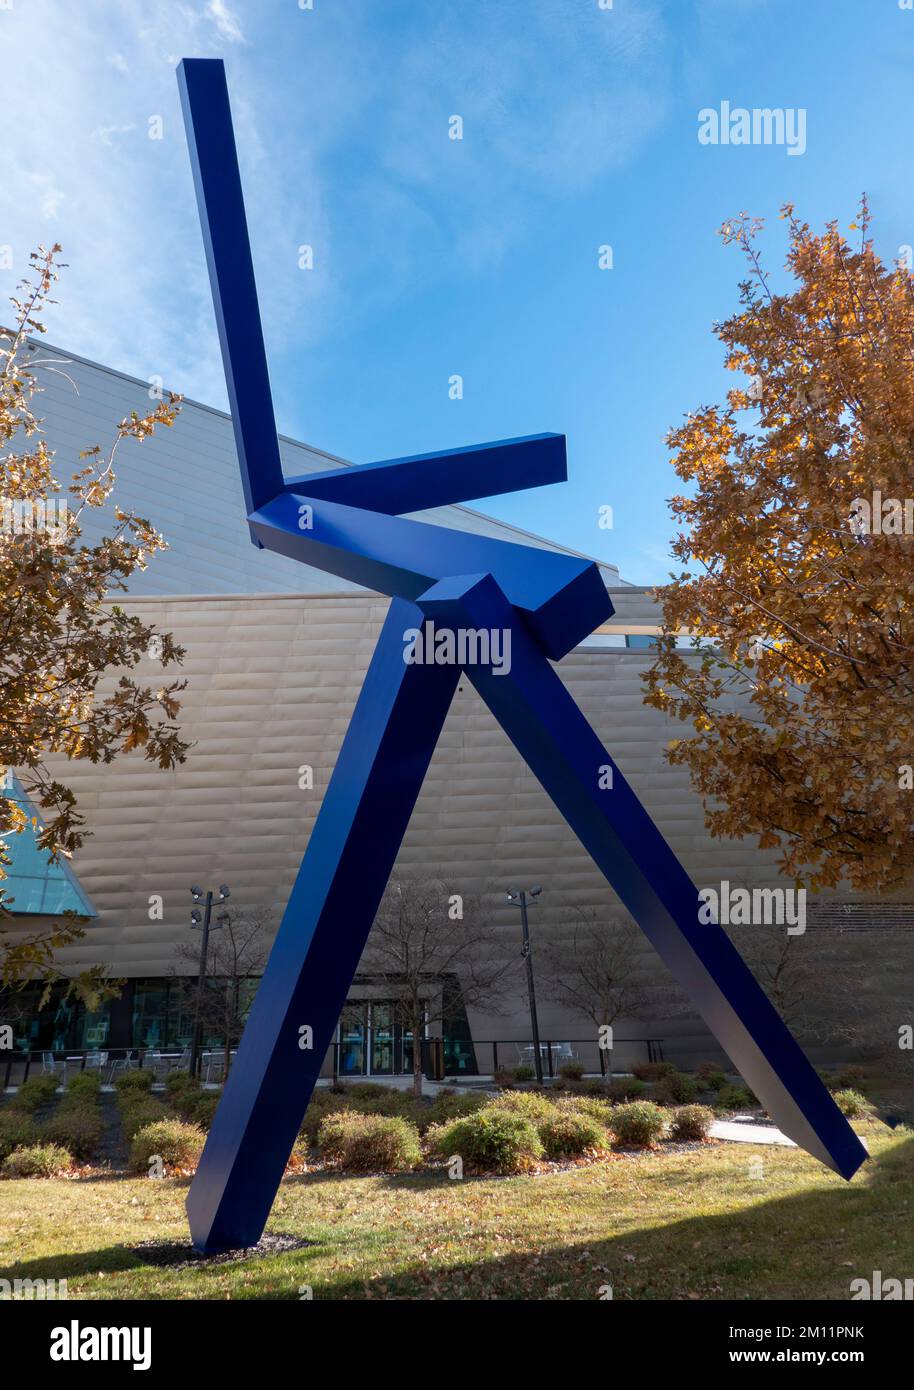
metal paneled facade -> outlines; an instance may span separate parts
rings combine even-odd
[[[174,634],[187,651],[181,726],[193,746],[184,766],[163,773],[134,755],[103,769],[80,763],[54,768],[76,791],[92,834],[73,865],[98,914],[66,964],[106,963],[113,975],[149,980],[187,969],[176,957],[176,944],[187,939],[190,883],[230,881],[235,905],[283,907],[367,668],[389,601],[250,545],[228,416],[187,401],[175,425],[141,446],[128,440],[119,456],[117,501],[147,516],[165,535],[171,547],[134,580],[124,606]],[[504,901],[505,888],[530,881],[545,885],[533,924],[534,935],[564,920],[575,903],[622,911],[603,879],[468,683],[461,680],[398,860],[405,871],[436,868],[491,904],[493,934],[509,953],[517,952],[515,912]],[[742,845],[710,840],[684,770],[666,767],[661,750],[675,730],[642,702],[641,676],[651,653],[620,644],[645,638],[658,616],[646,592],[623,584],[612,566],[601,567],[617,611],[605,634],[569,653],[559,664],[560,675],[696,882],[731,880],[777,884],[773,860]],[[111,439],[114,424],[131,410],[149,409],[148,385],[55,350],[68,376],[47,375],[41,407],[61,478],[76,467],[79,449]],[[449,506],[422,515],[442,525],[561,550],[465,507]],[[470,1018],[476,1037],[523,1037],[527,1027],[521,980],[516,1000],[499,1019]],[[280,441],[287,475],[323,471],[344,463],[292,441]],[[580,1036],[583,1025],[543,1002],[544,1035]],[[666,1020],[640,1020],[640,1031],[671,1031]],[[89,515],[86,539],[102,533],[103,515]],[[302,789],[303,767],[313,769],[313,788]],[[150,662],[138,673],[153,681],[158,667]],[[162,898],[161,920],[152,905]]]

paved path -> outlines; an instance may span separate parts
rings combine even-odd
[[[739,1142],[797,1147],[796,1143],[773,1126],[762,1125],[745,1121],[723,1120],[718,1119],[711,1124],[710,1135],[715,1138]]]

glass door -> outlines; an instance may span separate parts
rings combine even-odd
[[[351,1004],[346,1006],[341,1016],[339,1027],[339,1036],[340,1040],[338,1070],[340,1076],[357,1076],[366,1074],[367,1005],[363,1004]]]
[[[392,1075],[394,1071],[394,1041],[393,1011],[390,1004],[381,1002],[370,1004],[371,1034],[371,1075]]]

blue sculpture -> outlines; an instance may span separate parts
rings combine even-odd
[[[597,567],[592,562],[405,519],[398,514],[566,479],[565,437],[543,435],[283,479],[223,63],[216,60],[183,60],[178,76],[251,533],[255,543],[391,596],[392,601],[187,1200],[193,1242],[202,1252],[250,1246],[262,1233],[455,690],[462,666],[405,660],[407,634],[432,623],[436,633],[498,633],[510,647],[510,669],[464,654],[465,673],[783,1132],[847,1179],[867,1154],[791,1034],[719,925],[700,923],[698,892],[551,666],[614,612]]]

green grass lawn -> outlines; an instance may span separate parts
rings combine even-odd
[[[315,1299],[541,1299],[598,1299],[601,1286],[612,1285],[614,1299],[848,1299],[850,1279],[880,1269],[885,1277],[914,1275],[914,1135],[868,1122],[855,1126],[869,1144],[872,1159],[849,1185],[798,1150],[716,1143],[695,1150],[616,1155],[598,1164],[528,1176],[451,1181],[443,1171],[386,1177],[346,1177],[317,1172],[284,1180],[268,1229],[308,1240],[303,1249],[231,1263],[172,1269],[147,1265],[129,1247],[136,1242],[186,1239],[185,1180],[92,1176],[66,1180],[0,1181],[0,1274],[6,1278],[67,1278],[69,1298],[299,1298],[301,1286],[310,1285]],[[762,1176],[749,1166],[761,1159]]]

